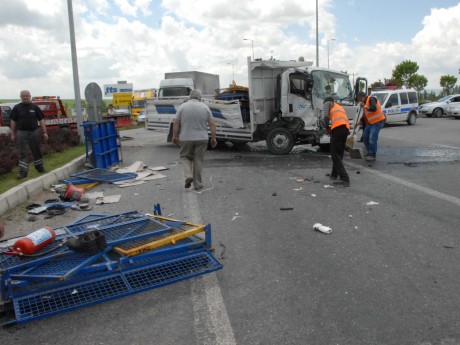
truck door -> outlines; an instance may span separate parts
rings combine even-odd
[[[293,117],[302,119],[305,125],[304,129],[309,129],[316,128],[317,124],[317,120],[314,115],[312,104],[312,93],[313,81],[309,75],[303,72],[288,70],[283,73],[281,89],[281,99],[280,108],[282,117]]]

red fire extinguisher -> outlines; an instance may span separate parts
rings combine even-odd
[[[22,254],[30,255],[43,248],[49,244],[53,242],[56,237],[56,233],[52,228],[48,227],[43,227],[28,235],[24,237],[19,239],[14,243],[13,248],[17,253]]]

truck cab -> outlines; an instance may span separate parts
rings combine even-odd
[[[174,79],[165,79],[160,81],[160,85],[158,95],[159,98],[172,97],[179,97],[188,96],[194,88],[194,84],[193,79],[189,78],[176,78]]]

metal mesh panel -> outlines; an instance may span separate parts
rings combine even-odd
[[[119,173],[103,169],[98,168],[70,175],[73,177],[79,177],[84,178],[88,180],[102,182],[115,182],[133,179],[137,177],[137,173]]]
[[[146,288],[153,285],[163,285],[173,281],[182,280],[210,271],[218,269],[220,266],[216,260],[212,260],[209,254],[205,252],[197,255],[188,256],[158,265],[146,270],[146,269],[136,271],[125,275],[126,278],[133,290],[145,289]]]
[[[21,323],[40,318],[68,311],[85,306],[155,288],[211,272],[222,268],[221,264],[207,251],[201,250],[173,259],[139,267],[123,272],[108,272],[103,276],[91,280],[62,282],[66,286],[56,286],[52,289],[45,290],[36,288],[36,293],[12,298],[17,322]]]
[[[60,290],[47,292],[24,298],[15,300],[14,305],[17,319],[21,320],[33,318],[38,318],[47,315],[53,314],[78,307],[91,304],[102,300],[112,298],[121,294],[127,293],[129,290],[122,277],[120,275],[111,277],[102,280],[89,282],[73,286]]]

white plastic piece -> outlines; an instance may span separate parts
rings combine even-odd
[[[367,202],[366,205],[370,206],[374,205],[378,205],[379,203],[378,202],[370,201],[371,202]]]
[[[311,197],[316,197],[316,194],[311,194]]]
[[[323,224],[317,223],[313,225],[313,229],[317,231],[319,231],[323,233],[328,234],[332,232],[332,229],[330,227],[322,225]]]

